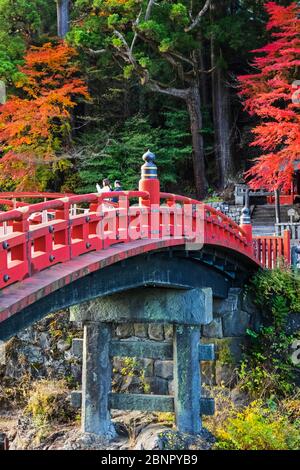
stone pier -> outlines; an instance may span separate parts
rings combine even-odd
[[[82,428],[84,432],[91,432],[109,437],[113,437],[113,427],[110,417],[110,409],[154,411],[175,411],[177,430],[195,435],[201,431],[201,414],[212,414],[214,409],[213,399],[201,397],[201,360],[213,360],[213,350],[210,345],[200,345],[201,326],[212,322],[212,289],[199,289],[183,290],[152,288],[147,287],[96,299],[71,308],[71,320],[83,322],[84,328],[82,390],[81,398],[82,408]],[[173,360],[174,395],[125,394],[111,393],[111,362],[113,357],[134,357],[167,360]],[[123,341],[112,339],[112,331],[116,322],[120,325],[151,323],[155,325],[165,323],[173,325],[173,343],[159,342],[148,340],[136,340]]]

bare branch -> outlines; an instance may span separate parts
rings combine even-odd
[[[94,56],[99,56],[107,52],[107,49],[104,49],[94,50],[90,48],[86,51],[89,55]]]
[[[149,0],[149,3],[148,3],[144,19],[146,20],[144,21],[148,21],[151,15],[151,11],[154,4],[155,4],[155,0]]]
[[[130,48],[131,54],[133,51],[133,50],[136,40],[138,36],[136,30],[134,34],[134,35]],[[140,19],[142,13],[142,9],[141,9],[138,16],[135,21],[133,25],[133,29],[139,25]]]
[[[151,11],[154,4],[155,4],[155,0],[149,0],[145,14],[144,19],[146,21],[148,21],[151,15]],[[132,52],[136,42],[138,35],[137,31],[136,30],[130,47],[130,51]],[[142,12],[142,9],[141,9],[138,16],[133,25],[133,29],[135,30],[135,28],[139,25]]]
[[[193,22],[192,21],[191,25],[186,28],[185,27],[185,32],[189,32],[197,26],[201,20],[201,19],[207,11],[209,8],[211,4],[211,0],[206,0],[205,4],[202,9],[203,10],[200,10]]]
[[[125,46],[126,50],[130,51],[128,44],[125,38],[118,30],[114,30],[114,34],[120,39],[124,46]]]
[[[158,82],[151,79],[147,83],[148,87],[153,91],[157,92],[171,96],[182,99],[186,100],[188,96],[189,90],[187,89],[179,89],[171,87],[166,87],[162,84]]]
[[[136,61],[134,57],[133,53],[126,40],[124,36],[118,31],[114,29],[114,33],[121,41],[124,48],[116,47],[120,56],[126,61],[131,63],[134,67],[135,71],[140,77],[142,84],[148,86],[150,90],[185,100],[188,98],[189,93],[189,89],[181,89],[170,87],[164,85],[159,82],[149,78],[149,74],[148,70],[140,66]],[[168,58],[173,64],[177,66],[182,64],[175,63],[177,62],[168,54]],[[146,38],[142,38],[145,40]]]

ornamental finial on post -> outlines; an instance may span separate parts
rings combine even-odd
[[[245,197],[245,205],[242,210],[240,221],[240,226],[244,231],[246,234],[248,242],[252,243],[253,236],[252,229],[251,216],[250,205],[249,190],[248,188]]]
[[[244,202],[245,204],[242,210],[241,214],[240,225],[244,225],[251,224],[251,220],[250,203],[250,199],[249,188],[246,189],[246,190]]]
[[[157,176],[157,167],[154,162],[157,156],[149,150],[142,156],[144,163],[141,168],[141,178],[139,184],[139,190],[148,192],[149,196],[148,200],[141,199],[142,205],[160,205],[160,183]]]
[[[242,210],[241,215],[240,221],[240,225],[246,225],[251,224],[251,219],[250,210],[249,208],[245,206]]]
[[[141,178],[144,179],[156,179],[157,177],[157,167],[154,162],[156,158],[156,155],[149,150],[143,155],[142,159],[146,162],[142,165],[141,170]]]

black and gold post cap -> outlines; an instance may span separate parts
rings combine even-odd
[[[142,157],[145,162],[145,163],[141,168],[141,173],[142,179],[156,179],[157,177],[157,167],[154,162],[156,158],[156,155],[149,150]]]

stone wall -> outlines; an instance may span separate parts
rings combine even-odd
[[[236,378],[235,371],[242,357],[243,351],[247,344],[246,331],[249,327],[255,329],[259,326],[261,316],[249,296],[241,289],[231,288],[227,300],[214,299],[214,319],[210,324],[202,327],[202,342],[215,344],[216,362],[202,362],[202,382],[209,385],[222,384],[233,386]],[[147,359],[137,361],[140,365],[141,375],[144,367],[145,373],[142,381],[145,385],[144,389],[161,394],[172,393],[173,387],[173,378],[172,361],[151,360]],[[160,341],[164,340],[172,341],[172,325],[150,325],[136,324],[134,325],[121,325],[116,328],[116,337],[124,340],[135,337]],[[114,370],[121,390],[125,391],[126,385],[122,383],[124,379],[120,372],[124,363],[121,359],[114,358]],[[131,376],[129,389],[141,388],[138,372]]]
[[[65,378],[71,386],[80,388],[81,376],[81,361],[71,353],[72,338],[83,336],[81,325],[69,321],[69,311],[63,311],[50,316],[31,327],[23,331],[8,343],[6,365],[1,367],[0,376],[7,380],[20,380],[25,376],[33,379],[42,377],[51,378]],[[250,299],[245,295],[241,289],[231,289],[226,300],[214,299],[214,318],[212,323],[202,328],[202,342],[207,343],[214,343],[216,351],[216,362],[202,363],[203,377],[203,382],[209,384],[221,384],[229,385],[235,381],[234,369],[241,358],[243,349],[246,343],[245,333],[247,328],[256,328],[259,322],[259,314]],[[155,360],[144,358],[113,358],[113,370],[114,374],[113,383],[115,391],[126,392],[164,394],[172,393],[173,387],[173,368],[172,361]],[[114,335],[119,339],[125,341],[130,338],[142,339],[149,339],[155,341],[172,341],[173,330],[171,325],[151,324],[116,324]]]

